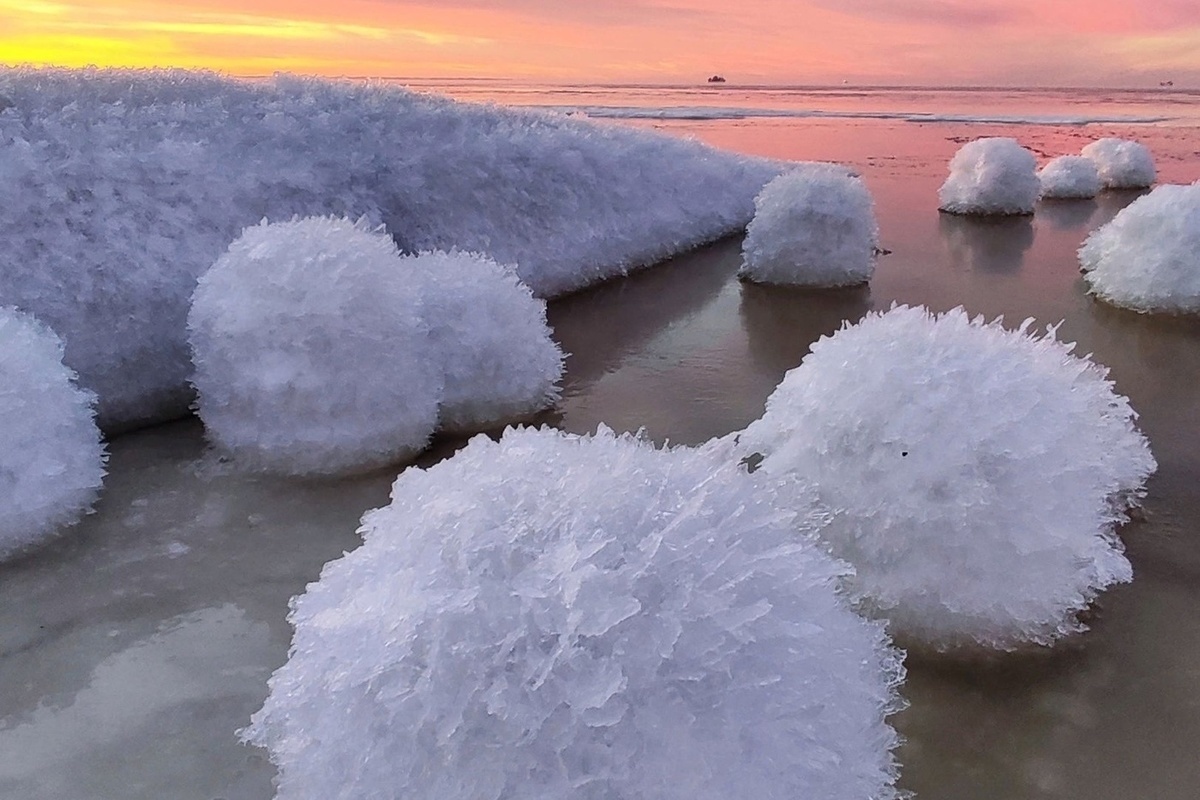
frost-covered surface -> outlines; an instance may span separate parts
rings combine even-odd
[[[544,300],[534,298],[529,288],[520,282],[513,267],[499,265],[485,256],[454,251],[425,253],[404,259],[404,266],[424,278],[423,314],[430,331],[433,357],[444,371],[445,385],[441,403],[439,428],[450,431],[473,432],[530,416],[552,405],[558,399],[564,356],[547,326]]]
[[[831,167],[810,166],[788,172],[769,182],[755,200],[756,211],[743,244],[743,263],[738,275],[754,282],[821,287],[851,286],[867,282],[873,273],[878,232],[871,196],[861,179]]]
[[[211,440],[246,466],[287,473],[330,473],[369,468],[398,461],[421,451],[436,428],[443,381],[422,312],[422,278],[406,267],[391,237],[346,220],[311,218],[249,227],[199,280],[188,321],[195,368],[198,410]]]
[[[1123,209],[1108,223],[1090,234],[1079,251],[1080,262],[1091,292],[1107,302],[1135,310],[1195,313],[1200,312],[1200,184],[1186,186],[1170,185],[1160,186]]]
[[[1072,345],[1030,333],[1030,320],[1013,332],[956,309],[935,318],[924,309],[899,306],[819,340],[800,366],[789,373],[768,401],[765,414],[738,437],[742,455],[761,454],[764,482],[784,478],[813,486],[833,519],[820,533],[833,553],[856,567],[851,593],[866,611],[889,618],[894,634],[942,648],[970,644],[1009,649],[1025,642],[1045,644],[1085,627],[1076,617],[1103,588],[1131,579],[1131,568],[1113,531],[1140,497],[1155,463],[1126,398],[1116,395],[1103,367],[1071,354]]]
[[[1033,153],[1009,138],[983,138],[968,143],[961,147],[950,162],[948,177],[939,192],[940,210],[960,214],[1004,215],[1032,213],[1041,188],[1036,173],[1036,159]]]
[[[1155,181],[1156,175],[1153,157],[1148,148],[1138,142],[1113,138],[1104,138],[1086,145],[1080,153],[1096,165],[1103,187],[1111,189],[1133,189],[1150,187]]]
[[[1102,188],[1099,174],[1095,162],[1083,156],[1068,156],[1056,157],[1047,163],[1038,173],[1042,197],[1054,199],[1074,199],[1095,197]]]
[[[102,426],[126,427],[183,413],[189,400],[186,315],[195,280],[247,226],[268,219],[331,214],[383,222],[406,251],[460,248],[519,265],[521,278],[541,297],[563,293],[656,261],[744,227],[753,214],[753,197],[779,170],[775,164],[714,150],[696,142],[549,114],[461,104],[388,86],[281,77],[257,81],[236,81],[198,72],[0,69],[0,93],[13,103],[0,116],[0,302],[27,309],[58,331],[66,345],[66,362],[97,395]]]
[[[499,444],[480,436],[453,458],[426,471],[410,468],[394,483],[391,505],[363,517],[364,546],[329,565],[291,608],[295,631],[289,661],[271,677],[269,696],[244,736],[271,751],[280,800],[376,797],[442,800],[545,798],[813,798],[855,800],[895,798],[894,733],[885,722],[903,671],[880,626],[855,617],[834,592],[844,568],[796,533],[794,515],[777,510],[734,463],[719,464],[700,451],[664,451],[603,429],[593,438],[526,429],[508,431]]]
[[[56,334],[33,317],[10,307],[0,307],[0,558],[7,557],[73,523],[90,510],[99,493],[105,470],[106,455],[94,419],[94,395],[74,385],[75,374],[62,364],[63,346]]]

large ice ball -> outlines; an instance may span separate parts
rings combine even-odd
[[[457,251],[424,253],[406,258],[406,266],[425,278],[423,313],[430,330],[433,353],[446,376],[440,414],[440,428],[456,432],[474,432],[528,417],[554,404],[559,395],[558,382],[562,376],[564,355],[552,337],[546,321],[545,301],[535,298],[529,288],[519,280],[514,267],[500,265],[484,255]]]
[[[94,418],[94,395],[74,385],[76,374],[63,364],[63,344],[55,333],[33,317],[10,307],[0,307],[0,460],[0,558],[10,556],[72,524],[93,508],[105,473],[106,454]]]
[[[248,227],[198,282],[188,320],[200,415],[213,442],[247,466],[285,473],[332,473],[376,467],[408,458],[423,449],[436,426],[443,381],[441,367],[432,356],[428,328],[422,315],[422,281],[403,262],[393,241],[385,234],[344,219],[312,218]]]
[[[849,585],[853,599],[867,612],[889,619],[894,635],[940,649],[970,644],[1010,650],[1024,643],[1046,644],[1085,627],[1078,616],[1104,587],[1131,580],[1131,568],[1113,531],[1139,499],[1155,463],[1127,400],[1115,393],[1104,368],[1077,356],[1051,332],[1034,336],[1028,320],[1014,332],[956,309],[936,317],[924,309],[899,306],[819,340],[800,366],[788,373],[768,401],[765,414],[737,437],[742,454],[760,465],[761,481],[788,480],[814,487],[832,519],[820,533],[833,554],[851,563],[858,572]]]
[[[723,466],[701,451],[665,450],[602,429],[594,438],[527,429],[508,431],[498,444],[480,435],[453,458],[427,470],[409,469],[395,481],[390,505],[363,517],[364,546],[331,563],[292,605],[293,640],[289,660],[271,677],[269,696],[243,736],[271,752],[280,799],[354,797],[460,800],[558,798],[813,798],[855,800],[895,798],[894,732],[886,722],[903,671],[880,626],[855,616],[834,592],[845,568],[796,533],[796,516],[782,511],[729,458]]]
[[[1104,187],[1111,189],[1134,189],[1150,187],[1155,181],[1156,173],[1153,158],[1148,148],[1138,142],[1113,138],[1103,138],[1085,146],[1080,153],[1095,164]]]
[[[878,230],[870,194],[861,180],[833,167],[811,167],[787,172],[769,182],[755,199],[756,210],[743,244],[743,263],[738,275],[753,282],[816,287],[844,287],[868,282],[874,270]]]
[[[1082,156],[1067,156],[1057,157],[1048,162],[1038,173],[1042,197],[1052,199],[1079,199],[1096,197],[1101,188],[1101,181],[1095,162]]]
[[[1032,213],[1040,192],[1040,186],[1036,172],[1036,159],[1033,153],[1010,138],[982,138],[968,143],[960,148],[949,164],[949,175],[939,191],[940,210],[956,214],[1007,215]]]
[[[1078,252],[1090,291],[1108,303],[1144,312],[1155,311],[1200,313],[1200,184],[1187,186],[1164,185],[1139,198],[1122,210],[1108,223],[1090,234]]]

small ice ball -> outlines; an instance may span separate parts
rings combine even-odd
[[[833,554],[856,567],[848,589],[861,610],[888,619],[893,635],[937,649],[976,646],[1009,650],[1027,643],[1045,644],[1086,628],[1078,616],[1103,588],[1131,580],[1131,568],[1114,531],[1144,494],[1144,482],[1157,467],[1126,398],[1116,394],[1104,368],[1072,354],[1073,345],[1030,332],[1031,319],[1014,332],[956,309],[941,315],[900,305],[818,341],[800,366],[788,373],[767,402],[766,413],[737,437],[740,453],[758,466],[763,482],[788,480],[813,487],[832,520],[820,533]]]
[[[1155,182],[1156,172],[1152,155],[1146,147],[1138,142],[1113,138],[1104,138],[1086,145],[1080,153],[1095,164],[1104,188],[1113,189],[1130,189],[1147,188]]]
[[[1053,199],[1079,199],[1096,197],[1101,188],[1100,176],[1094,162],[1085,156],[1059,156],[1048,162],[1038,173],[1042,197]]]
[[[940,210],[956,214],[1005,215],[1032,213],[1040,191],[1034,154],[1010,138],[982,138],[968,143],[961,147],[950,162],[949,175],[939,192]]]
[[[1090,234],[1079,251],[1080,262],[1091,292],[1110,304],[1144,312],[1200,313],[1200,184],[1186,186],[1164,185],[1139,198],[1122,210],[1108,223]]]
[[[821,166],[789,171],[770,181],[755,199],[756,212],[748,227],[743,246],[743,262],[738,276],[754,282],[815,287],[843,287],[868,282],[874,270],[878,230],[870,193],[860,179],[837,168]]]
[[[603,429],[592,438],[524,428],[508,431],[498,443],[479,435],[454,457],[427,470],[409,469],[394,482],[391,505],[363,517],[364,546],[325,566],[320,579],[293,601],[290,619],[295,628],[289,659],[270,679],[268,697],[242,737],[265,748],[278,769],[277,798],[402,797],[414,800],[512,800],[580,797],[727,800],[732,797],[894,799],[896,735],[884,718],[895,708],[903,669],[881,626],[854,615],[834,590],[847,569],[795,532],[811,522],[779,509],[728,456],[723,465],[701,450],[665,450]]]
[[[425,289],[423,311],[431,335],[433,356],[443,369],[445,382],[440,412],[440,428],[456,432],[473,432],[526,418],[554,404],[559,395],[558,384],[563,372],[564,354],[552,337],[546,321],[545,301],[535,298],[529,288],[518,279],[515,267],[500,265],[487,256],[468,252],[438,252],[406,257],[406,266],[424,278]]]
[[[431,354],[429,330],[422,315],[422,280],[406,267],[391,237],[345,219],[310,218],[248,227],[198,282],[188,320],[200,414],[212,441],[247,467],[291,474],[334,473],[367,469],[403,460],[422,450],[436,427],[443,380],[441,369]]]
[[[95,395],[74,385],[76,374],[63,364],[64,347],[56,333],[33,317],[10,307],[0,307],[0,431],[4,431],[0,453],[0,558],[10,556],[60,531],[91,511],[100,490],[105,470],[106,455],[94,417]]]

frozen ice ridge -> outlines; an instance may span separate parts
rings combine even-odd
[[[1029,319],[1013,332],[956,309],[941,315],[900,305],[819,340],[799,367],[789,372],[769,399],[765,414],[736,438],[742,455],[762,457],[756,476],[767,485],[784,480],[813,487],[832,520],[818,532],[833,554],[855,566],[850,592],[863,611],[888,619],[894,636],[942,650],[967,645],[1011,650],[1025,643],[1045,644],[1086,628],[1077,616],[1105,587],[1132,579],[1132,571],[1114,531],[1144,494],[1144,482],[1157,467],[1126,398],[1116,394],[1104,368],[1072,354],[1073,345],[1032,333]]]
[[[1139,198],[1122,210],[1108,223],[1090,234],[1079,251],[1080,262],[1091,292],[1107,303],[1143,312],[1200,313],[1200,184],[1186,186],[1164,185]]]
[[[812,165],[791,170],[769,182],[755,200],[756,211],[743,244],[743,263],[738,275],[753,282],[819,287],[841,287],[862,284],[869,280],[874,270],[878,231],[871,196],[861,179],[847,174],[843,169],[824,165]]]
[[[78,521],[83,515],[90,512],[100,490],[105,470],[106,455],[94,418],[94,395],[74,385],[75,374],[62,364],[63,346],[56,334],[33,317],[10,307],[0,307],[0,456],[0,558],[8,557]]]
[[[1102,188],[1099,174],[1094,161],[1083,156],[1067,156],[1057,157],[1048,162],[1038,173],[1042,197],[1052,199],[1082,199],[1095,197]]]
[[[1035,156],[1011,138],[983,138],[968,143],[961,147],[950,162],[948,177],[939,191],[940,210],[958,214],[991,215],[1011,215],[1032,213],[1040,191]]]
[[[897,707],[902,667],[880,624],[858,618],[834,592],[846,569],[803,536],[813,521],[779,510],[728,455],[723,465],[699,450],[666,450],[602,429],[592,438],[524,428],[508,431],[498,443],[479,435],[456,456],[427,470],[409,469],[393,485],[391,505],[363,517],[364,546],[331,563],[292,605],[294,636],[288,662],[271,677],[269,696],[243,736],[270,751],[280,800],[362,798],[421,800],[509,800],[570,798],[725,800],[736,797],[839,800],[894,800],[896,735],[884,718]]]
[[[1081,155],[1092,161],[1096,166],[1104,188],[1111,189],[1130,189],[1147,188],[1155,182],[1156,172],[1152,156],[1148,148],[1138,142],[1113,138],[1104,138],[1083,147]]]

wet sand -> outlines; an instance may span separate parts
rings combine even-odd
[[[781,157],[842,159],[862,171],[875,197],[886,255],[868,289],[810,292],[746,285],[736,281],[740,241],[728,240],[619,281],[562,299],[550,307],[550,321],[569,358],[562,403],[546,419],[570,431],[643,429],[653,440],[692,444],[742,427],[760,414],[765,400],[785,371],[799,363],[815,338],[895,301],[1005,316],[1014,326],[1027,316],[1062,324],[1061,335],[1109,367],[1119,390],[1130,397],[1160,464],[1142,517],[1122,530],[1136,573],[1134,584],[1104,594],[1088,632],[1050,653],[970,664],[914,655],[904,693],[912,705],[894,721],[908,740],[899,752],[903,786],[924,800],[1015,798],[1193,800],[1200,775],[1200,495],[1200,319],[1145,317],[1107,307],[1086,296],[1073,253],[1089,230],[1108,220],[1136,194],[1041,206],[1034,217],[990,222],[938,215],[934,195],[965,126],[791,122],[774,125],[707,124],[703,136],[719,144]],[[36,800],[144,798],[263,800],[272,796],[272,769],[262,752],[237,744],[235,733],[265,698],[267,676],[287,657],[287,600],[318,576],[322,564],[358,544],[355,529],[362,511],[386,503],[394,470],[338,481],[300,481],[240,476],[206,456],[200,426],[192,420],[120,437],[111,444],[110,474],[97,512],[59,541],[0,570],[0,796]],[[1157,153],[1165,181],[1200,178],[1181,149]],[[1039,128],[1028,133],[1045,147],[1065,146],[1080,130]],[[424,462],[453,451],[454,442],[444,442]],[[684,123],[672,132],[696,133]]]

